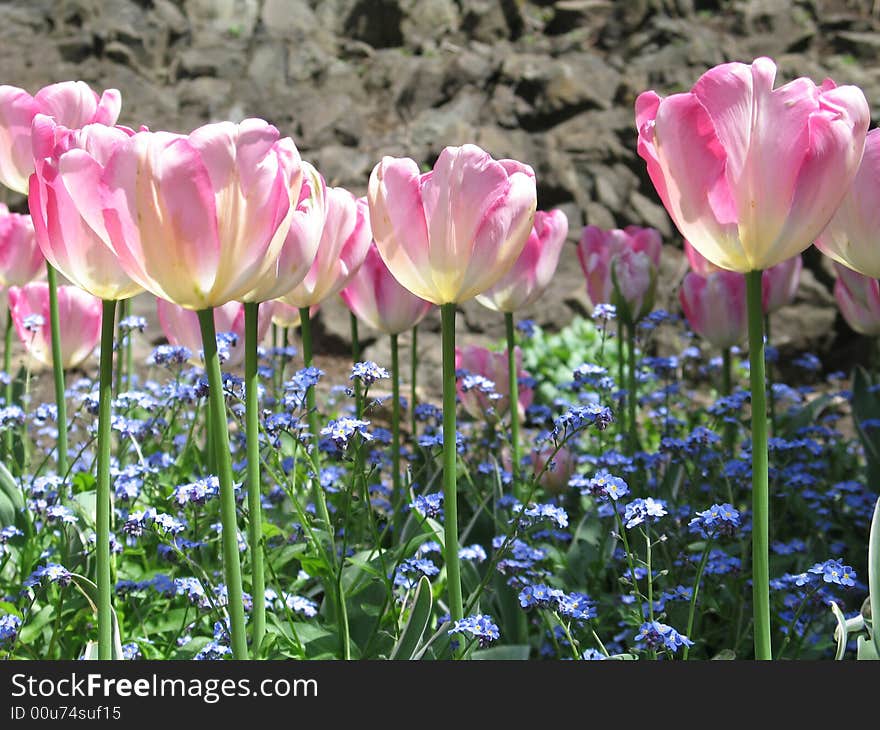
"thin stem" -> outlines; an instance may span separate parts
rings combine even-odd
[[[508,358],[509,392],[510,436],[512,451],[512,474],[515,493],[519,493],[519,473],[522,459],[519,432],[519,405],[518,396],[519,392],[515,353],[516,346],[513,314],[506,311],[505,316],[506,337]]]
[[[637,394],[635,329],[633,325],[628,325],[627,330],[628,359],[627,422],[629,435],[628,442],[628,453],[632,455],[637,449],[637,428],[636,415],[638,398]]]
[[[8,379],[4,390],[5,406],[8,407],[12,405],[13,395],[13,377],[11,370],[13,339],[12,337],[14,329],[12,317],[11,308],[7,307],[4,349],[4,371]],[[5,443],[5,454],[7,463],[11,464],[13,457],[13,430],[8,427],[4,435]]]
[[[209,430],[209,440],[214,442],[220,489],[220,501],[224,571],[226,580],[233,655],[235,659],[247,659],[247,645],[243,604],[241,571],[238,548],[238,529],[227,419],[212,307],[198,312],[209,387],[209,398],[212,405],[211,416],[214,422]]]
[[[125,336],[121,330],[117,333],[116,340],[116,349],[118,353],[115,365],[115,376],[114,380],[115,386],[117,392],[122,392],[123,374],[123,362],[124,364],[123,349]],[[117,300],[118,320],[120,322],[126,317],[126,300]]]
[[[400,388],[398,342],[398,335],[393,333],[390,337],[392,380],[392,410],[391,414],[392,446],[392,476],[393,494],[391,502],[394,507],[394,519],[397,534],[402,524],[402,510],[403,502],[402,485],[400,465]]]
[[[618,375],[617,386],[619,392],[625,390],[625,377],[624,326],[621,319],[617,318],[617,347]],[[619,398],[618,431],[622,440],[627,432],[626,425],[624,397],[621,393]]]
[[[357,318],[354,314],[350,312],[350,326],[352,345],[352,355],[353,363],[359,362],[361,358]],[[363,408],[362,387],[359,380],[355,379],[354,383],[355,401],[355,417],[359,419],[363,416]]]
[[[62,360],[57,288],[57,278],[55,269],[47,261],[47,277],[49,297],[52,358],[57,415],[57,452],[58,456],[57,465],[59,474],[65,474],[68,470],[68,445],[67,422],[65,391],[65,380]]]
[[[762,289],[762,271],[753,271],[746,274],[748,315],[751,399],[753,526],[752,535],[752,565],[755,659],[768,660],[772,658],[770,621],[769,573],[769,508],[768,449],[765,360],[763,332]]]
[[[455,324],[456,304],[451,303],[441,305],[442,356],[443,410],[443,476],[445,523],[445,556],[450,615],[452,623],[463,618],[463,607],[459,557],[456,466],[457,462],[456,441],[456,390],[455,367]]]
[[[709,558],[711,544],[711,540],[707,539],[698,568],[692,593],[689,609],[686,633],[687,638],[693,640],[692,632],[694,623],[695,611],[702,577]],[[690,646],[685,645],[683,649],[683,660],[688,660]]]
[[[410,369],[410,401],[409,405],[411,422],[411,430],[412,438],[415,439],[416,429],[417,424],[415,412],[417,401],[417,377],[418,355],[417,347],[418,335],[418,324],[412,328],[411,356]]]
[[[771,363],[767,369],[767,376],[769,377],[768,390],[771,435],[775,436],[777,429],[777,422],[775,396],[772,385],[773,375],[773,364]],[[764,316],[764,332],[767,345],[771,343],[771,324],[769,314]]]
[[[133,370],[133,342],[132,333],[130,330],[125,340],[125,365],[124,376],[127,389],[131,390],[132,386],[131,382]],[[132,306],[132,302],[130,298],[125,301],[125,317],[131,316]]]
[[[732,392],[732,361],[730,347],[723,349],[722,356],[722,395],[726,397],[730,396]],[[735,424],[726,420],[723,429],[723,441],[725,453],[732,453],[735,447],[736,435]]]
[[[245,366],[247,482],[251,574],[251,585],[253,601],[252,628],[252,655],[257,658],[265,632],[266,617],[265,594],[264,557],[262,547],[262,521],[259,428],[259,387],[257,353],[259,303],[246,302],[244,306],[245,320]]]
[[[317,461],[318,451],[319,429],[315,387],[307,388],[306,397],[307,415],[309,428],[315,460]],[[304,307],[300,309],[301,323],[301,335],[304,365],[309,368],[312,364],[313,356],[309,307]],[[324,491],[320,484],[319,470],[316,469],[313,489],[315,502],[318,510],[318,515],[325,523],[332,545],[334,541],[333,529],[329,514]]]
[[[111,561],[110,538],[111,507],[110,482],[111,412],[113,363],[114,323],[116,302],[112,300],[103,300],[99,380],[98,443],[96,494],[96,549],[98,606],[98,646],[100,659],[111,659],[113,650],[111,595]],[[59,419],[59,432],[66,429]]]

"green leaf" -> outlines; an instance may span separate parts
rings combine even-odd
[[[54,618],[54,606],[49,603],[40,609],[22,628],[20,632],[20,640],[24,645],[32,644],[36,638],[40,635],[45,627]]]
[[[516,644],[514,645],[505,645],[474,651],[471,655],[471,659],[476,660],[492,660],[523,661],[528,660],[530,652],[530,645]]]
[[[21,489],[13,476],[2,462],[0,462],[0,492],[6,495],[16,510],[23,510],[25,507],[25,501]]]
[[[872,520],[868,548],[868,573],[869,593],[872,623],[872,636],[875,654],[880,656],[880,499],[877,500]]]
[[[733,650],[729,649],[722,649],[711,658],[713,660],[736,660],[736,654]]]
[[[842,660],[844,656],[848,637],[847,625],[845,616],[835,602],[831,600],[830,608],[837,622],[837,626],[835,629],[834,634],[837,644],[834,660]]]
[[[857,653],[857,660],[880,660],[880,656],[877,651],[873,643],[868,639],[863,636],[858,636]]]
[[[71,577],[72,581],[75,586],[91,605],[93,611],[97,614],[98,589],[96,584],[84,576],[75,573],[71,573]],[[112,637],[111,660],[122,660],[123,656],[120,633],[117,616],[115,609],[111,605],[111,625]],[[95,642],[88,642],[86,648],[86,653],[90,652],[90,645]],[[94,657],[87,656],[86,658],[97,658],[97,651]]]
[[[420,644],[431,615],[433,600],[431,585],[426,577],[422,576],[418,584],[413,601],[413,606],[399,640],[390,654],[390,659],[403,659],[408,660],[412,659]]]

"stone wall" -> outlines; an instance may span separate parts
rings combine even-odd
[[[0,3],[0,66],[3,82],[34,89],[53,81],[80,77],[97,87],[118,87],[124,96],[121,123],[184,131],[207,121],[260,115],[294,137],[304,156],[321,168],[329,183],[363,193],[370,170],[383,154],[406,155],[429,165],[444,145],[475,141],[496,156],[511,156],[531,163],[538,174],[540,207],[563,207],[572,223],[572,241],[586,222],[608,227],[636,223],[659,227],[667,241],[661,286],[661,305],[676,308],[675,290],[683,270],[679,239],[647,179],[642,161],[636,156],[632,108],[637,93],[651,87],[664,94],[688,88],[703,70],[722,61],[770,55],[778,61],[782,76],[806,75],[862,85],[876,115],[880,106],[880,37],[872,0],[853,1],[545,0],[23,0]],[[831,274],[819,257],[810,253],[800,299],[774,322],[779,344],[851,357],[854,338],[837,315],[830,293]],[[572,245],[565,251],[554,290],[528,314],[544,325],[556,328],[587,308],[584,286]],[[344,348],[348,322],[340,305],[326,306],[321,316],[324,348]],[[502,322],[475,304],[464,306],[463,324],[477,336],[499,338]]]

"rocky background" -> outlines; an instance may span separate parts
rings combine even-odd
[[[329,182],[363,194],[371,168],[384,155],[409,156],[429,166],[444,145],[476,142],[497,157],[513,157],[532,164],[539,178],[539,207],[562,207],[571,222],[572,245],[565,250],[553,290],[527,315],[552,330],[587,310],[587,298],[573,243],[586,222],[605,227],[639,224],[657,227],[666,238],[659,305],[677,310],[676,288],[684,269],[679,240],[636,155],[632,107],[637,94],[650,87],[663,94],[687,89],[704,70],[717,63],[769,55],[778,62],[783,79],[803,75],[862,86],[877,120],[880,115],[880,9],[876,0],[619,0],[49,0],[0,1],[0,81],[34,90],[53,81],[80,78],[97,88],[116,87],[123,93],[122,123],[184,132],[207,121],[261,116],[293,136],[304,156],[320,168]],[[811,348],[826,357],[828,368],[845,367],[866,355],[866,344],[850,332],[837,313],[830,291],[833,275],[816,251],[810,251],[798,301],[774,320],[774,340],[785,349]],[[336,301],[321,310],[319,347],[328,354],[347,352],[348,318]],[[476,339],[499,340],[503,325],[498,317],[473,302],[463,308],[462,324]],[[438,347],[428,334],[419,341],[427,363],[439,359]],[[387,361],[383,342],[366,354]],[[438,332],[440,323],[431,319],[422,330]]]

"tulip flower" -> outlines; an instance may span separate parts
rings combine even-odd
[[[388,335],[390,339],[392,380],[391,418],[392,434],[392,476],[394,501],[395,505],[402,503],[403,495],[400,471],[400,385],[398,335],[405,330],[415,327],[425,316],[433,305],[411,293],[392,276],[380,255],[376,244],[372,243],[361,266],[339,294],[353,315],[352,325],[353,341],[356,342],[357,318],[361,319],[374,329]],[[360,394],[359,389],[356,393],[360,410]],[[354,360],[360,360],[356,354]]]
[[[433,305],[411,293],[394,278],[383,261],[374,242],[368,250],[363,263],[340,294],[347,307],[360,319],[374,329],[388,335],[396,335],[414,326],[424,318]]]
[[[461,349],[455,348],[455,369],[482,380],[472,386],[466,377],[459,378],[457,382],[457,393],[462,406],[474,419],[494,422],[509,412],[511,395],[506,352],[493,352],[483,347],[468,345]],[[522,417],[532,401],[534,392],[528,387],[521,387],[518,392],[517,409]],[[522,351],[517,347],[514,354],[519,379],[527,378],[529,374],[522,369]]]
[[[533,305],[545,291],[555,273],[568,232],[568,218],[562,210],[536,211],[532,230],[520,255],[509,272],[490,288],[477,296],[476,300],[491,310],[507,313],[515,312]]]
[[[200,325],[197,313],[162,299],[157,299],[157,314],[160,327],[171,345],[186,347],[193,354],[190,360],[193,365],[203,365],[204,361],[201,354],[202,347]],[[215,330],[218,335],[233,334],[236,342],[225,347],[218,344],[221,350],[225,350],[226,358],[223,364],[228,368],[233,368],[241,364],[245,357],[245,313],[244,304],[237,302],[231,302],[213,309]],[[257,332],[258,341],[262,341],[267,333],[272,315],[272,308],[268,306],[260,309],[259,325]]]
[[[21,287],[35,279],[44,271],[45,261],[34,236],[34,226],[31,216],[14,213],[10,213],[6,205],[0,202],[0,284],[4,287],[16,286]]]
[[[621,415],[626,412],[626,418],[618,418],[622,434],[628,431],[627,448],[631,452],[637,449],[636,413],[638,400],[637,389],[635,346],[635,324],[653,309],[662,243],[661,235],[655,229],[630,226],[624,229],[605,230],[591,225],[584,228],[577,252],[586,281],[588,294],[593,306],[602,303],[613,303],[617,310],[618,330],[617,334],[618,384],[624,386],[624,362],[628,363],[627,374],[626,410],[621,402]],[[626,357],[623,351],[626,343]]]
[[[834,289],[834,294],[842,315],[851,328],[858,333],[869,336],[880,336],[880,282],[876,279],[861,274],[845,266],[835,263],[838,275]]]
[[[747,331],[745,277],[737,272],[718,270],[710,272],[704,276],[692,271],[686,274],[679,291],[679,298],[685,315],[692,329],[718,348],[725,350],[739,343],[745,338]]]
[[[10,212],[5,204],[0,203],[0,285],[5,287],[25,285],[37,277],[44,269],[45,263],[34,236],[33,222],[30,216]],[[14,328],[10,311],[7,307],[3,364],[3,371],[11,377],[12,337]],[[5,406],[11,405],[13,394],[13,380],[9,376],[4,391]],[[7,460],[12,458],[12,431],[7,429],[5,436]]]
[[[299,327],[301,321],[299,308],[287,304],[280,300],[273,300],[272,305],[272,314],[271,318],[272,324],[283,329],[294,328]],[[312,317],[316,314],[319,307],[316,305],[310,309]]]
[[[58,291],[59,312],[64,325],[61,342],[61,365],[65,370],[79,366],[92,354],[100,338],[102,309],[100,300],[74,286],[59,286]],[[53,366],[53,357],[49,327],[49,288],[46,282],[33,282],[22,287],[10,287],[8,291],[8,301],[16,333],[30,356],[46,366]]]
[[[662,243],[659,232],[654,229],[629,226],[624,229],[604,230],[592,225],[585,227],[577,250],[580,263],[586,279],[588,296],[594,306],[600,303],[613,303],[617,308],[618,316],[630,323],[635,323],[651,311],[653,307]]]
[[[23,89],[10,86],[0,86],[0,183],[17,192],[27,195],[29,186],[28,180],[34,169],[31,136],[33,119],[38,113],[50,116],[58,124],[71,129],[91,124],[115,125],[121,109],[121,96],[116,89],[105,90],[100,97],[83,81],[67,81],[44,87],[33,96]]]
[[[638,96],[635,108],[639,154],[646,162],[649,175],[663,203],[682,235],[704,256],[718,267],[747,274],[747,299],[752,407],[753,543],[753,579],[755,654],[758,659],[770,659],[769,561],[767,436],[761,271],[794,257],[808,247],[828,224],[853,181],[862,158],[870,116],[863,92],[852,86],[837,87],[828,79],[819,86],[803,77],[775,89],[776,65],[768,58],[759,58],[751,64],[727,63],[707,71],[690,91],[662,98],[650,90]]]
[[[209,430],[218,460],[223,548],[233,651],[235,658],[245,658],[247,651],[237,537],[238,530],[226,414],[212,309],[253,292],[276,264],[290,226],[290,190],[301,166],[294,145],[279,144],[279,131],[262,120],[248,119],[237,125],[227,122],[204,125],[188,135],[140,131],[118,146],[103,169],[87,153],[73,149],[60,164],[66,185],[78,208],[96,232],[103,226],[95,219],[102,216],[109,244],[130,277],[158,297],[198,312],[209,387],[211,426]]]
[[[567,490],[569,481],[577,469],[578,461],[577,454],[565,447],[558,448],[552,445],[546,445],[540,448],[533,449],[531,455],[531,461],[534,474],[538,477],[538,483],[552,495],[561,495]]]
[[[515,333],[514,312],[535,303],[549,284],[556,270],[561,252],[568,233],[568,218],[560,209],[547,212],[536,211],[532,230],[522,252],[511,270],[490,289],[476,297],[478,302],[490,309],[504,313],[507,342],[509,377],[515,388],[516,374],[513,353],[516,344]],[[519,432],[519,415],[512,411],[510,422],[514,485],[516,489],[521,459]]]
[[[300,330],[304,363],[308,368],[313,360],[310,308],[337,293],[345,286],[363,262],[371,241],[368,210],[365,199],[359,199],[343,188],[327,188],[325,195],[325,217],[316,256],[305,277],[298,286],[280,298],[284,303],[300,308]],[[314,434],[319,433],[314,388],[308,388],[306,399],[310,430]],[[314,492],[320,518],[330,526],[330,516],[326,506],[323,488],[316,481]]]
[[[29,206],[34,219],[36,239],[46,259],[72,283],[100,299],[113,301],[130,298],[143,289],[122,270],[114,251],[105,243],[108,237],[100,209],[85,211],[89,221],[82,214],[70,192],[80,182],[82,165],[89,164],[97,173],[104,168],[113,152],[133,134],[129,129],[92,123],[80,129],[69,129],[55,123],[49,116],[37,115],[34,119],[32,132],[35,172],[31,177],[29,188]]]
[[[830,222],[815,240],[815,246],[832,259],[868,277],[880,280],[880,255],[877,250],[878,232],[880,228],[880,129],[872,129],[867,135],[862,159],[854,180]]]
[[[765,270],[762,275],[762,306],[764,313],[768,315],[792,303],[796,295],[800,282],[800,277],[803,266],[802,258],[799,254]]]
[[[378,250],[393,276],[414,295],[441,306],[444,438],[443,467],[445,510],[445,554],[450,614],[454,621],[463,617],[458,546],[455,427],[455,305],[479,295],[498,283],[519,257],[531,231],[537,202],[534,173],[531,167],[512,160],[496,161],[475,145],[444,148],[431,171],[423,174],[414,160],[385,157],[371,172],[368,190],[371,223]]]
[[[764,314],[768,315],[790,304],[795,298],[800,281],[800,275],[803,267],[802,256],[798,255],[786,260],[767,269],[762,273],[762,305]],[[685,240],[684,249],[692,271],[705,277],[710,273],[725,270],[715,265],[707,259],[689,242]]]
[[[285,303],[299,308],[310,307],[334,295],[346,286],[363,262],[370,247],[371,237],[368,207],[365,198],[359,199],[343,188],[327,188],[325,201],[326,215],[316,255],[312,264],[301,283],[279,298]]]

